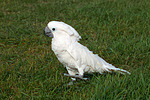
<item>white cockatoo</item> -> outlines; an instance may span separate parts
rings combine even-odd
[[[83,76],[85,72],[90,73],[97,72],[101,74],[104,72],[107,72],[118,71],[123,74],[126,73],[131,74],[127,71],[122,69],[117,68],[114,66],[108,63],[97,55],[98,54],[93,54],[93,52],[89,50],[89,49],[78,42],[81,37],[75,29],[69,25],[63,22],[55,21],[53,21],[49,22],[44,31],[44,34],[48,36],[48,37],[52,37],[52,49],[60,62],[62,63],[67,70],[69,74],[63,74],[72,78],[72,80],[76,80],[76,78],[86,79],[88,78],[83,78]]]

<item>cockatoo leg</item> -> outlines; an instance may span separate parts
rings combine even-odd
[[[83,80],[87,80],[89,78],[83,78],[83,76],[81,75],[75,75],[65,74],[64,72],[64,76],[66,76],[70,77],[74,79],[75,77],[75,79],[78,78]]]
[[[78,77],[78,79],[87,80],[87,78],[83,78],[83,70],[79,69],[80,70],[74,69],[72,69],[68,67],[66,67],[67,70],[69,74],[65,74],[64,72],[64,76],[72,77],[71,78],[73,83],[74,80],[75,82]]]
[[[77,71],[72,69],[68,67],[66,67],[67,70],[69,74],[65,74],[64,72],[64,76],[67,76],[72,75],[69,77],[71,77],[72,81],[76,81],[76,78],[72,77],[71,76],[73,76],[77,74]]]

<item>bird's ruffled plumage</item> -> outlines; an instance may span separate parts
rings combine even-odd
[[[108,63],[97,55],[98,54],[93,54],[93,52],[89,50],[89,49],[78,42],[81,37],[76,30],[69,25],[64,23],[65,22],[52,21],[51,23],[50,21],[48,25],[49,29],[55,28],[56,30],[52,32],[54,36],[52,40],[52,49],[60,62],[65,66],[68,71],[68,72],[70,75],[74,75],[78,74],[82,76],[85,72],[89,73],[98,72],[101,74],[104,72],[120,71],[122,73],[126,73],[130,74],[128,71],[114,67],[114,66]]]

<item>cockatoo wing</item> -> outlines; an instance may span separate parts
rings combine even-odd
[[[67,51],[75,61],[76,62],[75,65],[76,63],[76,68],[78,68],[79,74],[83,74],[85,72],[91,73],[92,72],[99,72],[101,74],[106,71],[108,72],[115,71],[120,71],[122,73],[128,73],[129,75],[129,72],[125,70],[117,68],[112,65],[108,63],[97,55],[95,54],[86,47],[82,45],[81,44],[76,42],[74,45],[70,46],[69,50],[68,48]]]

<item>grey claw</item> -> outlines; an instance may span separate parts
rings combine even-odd
[[[83,80],[87,80],[89,78],[83,78],[83,76],[77,75],[72,75],[64,73],[64,76],[66,76],[74,78],[78,78]]]
[[[67,84],[68,86],[73,85],[73,81],[72,81]]]

